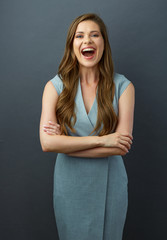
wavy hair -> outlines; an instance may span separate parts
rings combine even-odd
[[[67,36],[65,49],[63,57],[59,66],[58,74],[61,79],[63,83],[63,90],[58,99],[56,110],[56,114],[58,122],[61,126],[61,131],[66,135],[68,135],[66,127],[67,125],[71,131],[75,132],[73,127],[76,121],[75,106],[75,98],[77,90],[79,78],[79,64],[73,50],[73,43],[74,37],[78,24],[83,21],[90,20],[95,22],[99,26],[104,42],[104,51],[102,57],[98,63],[99,73],[98,92],[97,97],[98,109],[97,120],[96,125],[92,133],[96,134],[100,128],[103,122],[103,126],[98,135],[100,136],[105,135],[111,133],[115,130],[118,120],[118,118],[114,110],[112,102],[114,97],[115,89],[114,80],[113,82],[114,74],[114,70],[112,58],[111,50],[108,38],[106,27],[102,19],[96,14],[91,13],[89,14],[84,14],[76,18],[72,23],[69,28]]]

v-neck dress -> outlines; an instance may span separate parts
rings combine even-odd
[[[57,156],[54,173],[54,182],[53,197],[54,209],[57,227],[60,240],[121,240],[127,211],[128,199],[127,187],[128,181],[127,175],[122,157],[120,155],[101,158],[86,158],[72,157],[62,153],[58,153]],[[75,109],[77,120],[74,126],[75,131],[77,132],[73,133],[67,128],[69,136],[88,136],[95,127],[97,118],[97,101],[96,97],[88,115],[86,111],[82,95],[80,79],[75,100]],[[130,81],[123,75],[116,73],[114,74],[115,90],[115,95],[113,101],[113,107],[117,115],[118,113],[118,102],[121,95],[130,83]],[[56,89],[59,96],[63,89],[63,83],[57,74],[51,81]]]

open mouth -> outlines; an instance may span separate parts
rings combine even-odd
[[[95,49],[93,48],[86,48],[81,51],[81,52],[84,57],[89,58],[93,57],[95,53]]]

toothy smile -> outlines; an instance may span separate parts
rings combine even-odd
[[[89,48],[85,48],[81,50],[82,55],[86,57],[92,57],[94,54],[96,49],[91,47],[87,47]]]

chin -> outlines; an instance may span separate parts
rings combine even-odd
[[[93,68],[97,66],[97,64],[80,64],[80,66],[87,68]]]
[[[85,63],[87,62],[82,63],[84,62],[79,62],[79,65],[83,67],[92,68],[97,66],[98,64],[98,62],[89,62]]]

